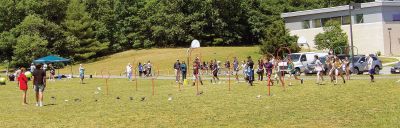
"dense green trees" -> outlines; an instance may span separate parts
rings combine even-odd
[[[280,13],[347,4],[349,0],[0,0],[0,63],[4,61],[11,61],[16,65],[24,65],[31,62],[34,58],[49,54],[54,54],[80,61],[113,53],[131,49],[158,47],[187,47],[194,38],[201,41],[203,46],[214,46],[253,45],[263,44],[262,52],[273,52],[274,47],[268,45],[291,46],[295,51],[299,49],[293,45],[296,38],[289,36],[287,30],[284,29]],[[372,0],[355,0],[359,3]]]
[[[328,21],[324,27],[323,26],[324,33],[320,33],[316,35],[315,40],[315,44],[317,45],[317,49],[331,49],[333,50],[339,47],[344,47],[348,46],[348,37],[346,33],[345,34],[341,28],[341,24],[338,22],[333,20],[329,20],[331,21]]]

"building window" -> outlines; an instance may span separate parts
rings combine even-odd
[[[394,14],[393,17],[393,21],[400,21],[400,14]]]
[[[302,23],[303,29],[309,29],[310,27],[310,21],[308,20],[303,21],[303,25]]]
[[[351,20],[350,16],[348,14],[347,16],[343,16],[342,19],[342,25],[346,25],[350,24]]]
[[[322,26],[321,23],[321,19],[315,19],[313,20],[314,28],[318,28]]]
[[[339,23],[341,23],[342,19],[341,21],[341,16],[337,17],[333,17],[330,19]]]
[[[356,24],[364,23],[364,21],[363,14],[357,14],[356,17]]]
[[[331,18],[322,18],[321,20],[322,26],[325,26],[326,24],[330,19]]]

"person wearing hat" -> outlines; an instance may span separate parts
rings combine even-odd
[[[180,80],[180,76],[181,68],[181,62],[180,64],[179,59],[177,59],[173,66],[174,70],[175,70],[176,82],[177,84]]]

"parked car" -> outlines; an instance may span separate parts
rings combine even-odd
[[[400,62],[396,63],[391,69],[391,73],[394,74],[400,74]]]
[[[364,55],[356,55],[358,56],[354,56],[353,61],[354,64],[350,64],[350,68],[352,73],[357,74],[361,74],[365,72],[368,72],[367,65],[367,57]],[[376,75],[377,74],[379,74],[379,71],[382,70],[382,64],[381,60],[379,60],[376,56],[372,56],[373,60],[372,67],[374,67]]]
[[[320,53],[310,52],[306,52],[304,53],[295,53],[289,54],[290,57],[294,65],[294,67],[296,71],[296,75],[300,75],[306,69],[307,65],[310,65],[314,60],[314,56],[316,55],[321,56],[325,56],[329,54],[325,53]]]
[[[315,69],[316,65],[315,62],[311,62],[313,63],[307,65],[304,71],[305,75],[307,75],[316,74],[317,72]],[[326,60],[327,56],[320,56],[319,58],[321,62],[322,63],[324,68],[325,68],[324,73],[325,75],[326,73],[328,69],[327,70]]]

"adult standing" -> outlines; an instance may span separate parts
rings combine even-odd
[[[374,55],[370,54],[367,59],[367,66],[369,70],[368,69],[368,74],[369,72],[371,82],[375,82],[374,79],[375,70],[373,66],[373,56]]]
[[[181,69],[180,68],[182,76],[182,80],[183,82],[186,78],[187,74],[187,64],[186,66],[185,62],[184,60],[180,66],[182,67],[180,67]]]
[[[30,70],[31,73],[33,73],[36,68],[34,64],[35,63],[31,63]]]
[[[42,107],[43,105],[43,93],[46,86],[46,72],[43,70],[35,70],[33,73],[33,86],[36,93],[36,106]],[[41,69],[42,67],[42,65],[38,64],[40,65],[36,65],[36,69]]]
[[[270,82],[273,86],[273,81],[271,79],[272,74],[274,65],[272,65],[274,64],[270,62],[270,58],[266,58],[263,63],[264,69],[265,67],[266,78],[268,78],[266,81]]]
[[[138,67],[139,75],[141,78],[144,70],[143,69],[143,64],[142,66],[141,62],[139,62]]]
[[[146,68],[147,72],[147,76],[153,76],[151,75],[152,71],[151,73],[152,69],[152,66],[149,60],[147,64],[146,63],[147,69]]]
[[[131,81],[132,79],[132,66],[129,62],[128,65],[126,67],[126,72],[128,80]]]
[[[83,84],[84,77],[85,73],[85,70],[82,64],[80,64],[79,70],[79,74],[81,82],[79,83]]]
[[[173,66],[175,73],[176,78],[176,82],[177,84],[180,80],[181,66],[181,62],[180,64],[179,59],[177,59]]]

